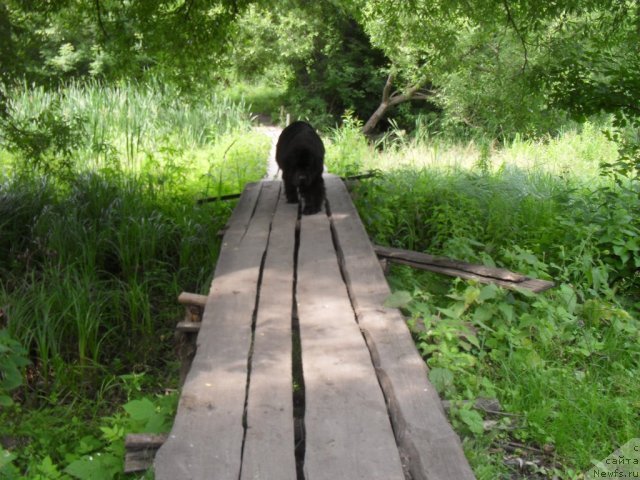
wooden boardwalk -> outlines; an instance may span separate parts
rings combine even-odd
[[[427,376],[427,371],[399,311],[381,306],[390,292],[374,251],[341,179],[326,175],[327,213],[299,217],[297,206],[285,203],[280,180],[248,184],[229,222],[199,332],[195,357],[184,385],[173,429],[154,459],[156,480],[214,479],[219,480],[358,480],[465,480],[474,478],[458,439],[448,423],[439,399]]]

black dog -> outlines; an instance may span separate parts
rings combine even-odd
[[[298,192],[304,201],[303,214],[308,215],[317,213],[321,210],[324,197],[324,182],[322,176],[324,155],[325,151],[322,141],[312,126],[306,122],[296,121],[285,128],[279,137],[276,148],[276,161],[282,172],[286,198],[288,203],[298,203]]]

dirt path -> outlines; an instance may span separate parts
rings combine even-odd
[[[258,132],[259,132],[270,137],[272,141],[272,147],[270,152],[268,161],[267,172],[264,178],[267,179],[273,179],[280,178],[280,172],[277,164],[275,160],[276,143],[282,130],[280,127],[269,125],[259,125],[253,128]]]

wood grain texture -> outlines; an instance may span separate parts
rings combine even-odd
[[[474,479],[457,437],[448,423],[438,396],[428,380],[426,365],[417,352],[400,312],[382,306],[390,292],[380,265],[344,185],[337,177],[326,176],[327,197],[331,207],[331,219],[323,213],[301,217],[296,289],[294,293],[296,205],[287,205],[281,197],[281,182],[265,182],[248,185],[228,223],[199,330],[197,352],[184,385],[173,429],[155,457],[155,473],[157,480],[265,480],[296,480],[292,376],[292,320],[294,300],[298,314],[305,393],[304,429],[305,443],[304,473],[306,480],[404,480],[406,469],[413,480]],[[130,465],[136,469],[148,461],[149,449],[130,447]],[[203,298],[182,296],[187,305],[201,305]],[[198,330],[193,322],[182,322],[179,329]]]
[[[156,452],[166,440],[167,434],[128,434],[125,439],[125,456],[124,473],[143,471],[151,467],[153,463]]]
[[[511,272],[505,269],[488,267],[481,265],[477,265],[451,259],[418,252],[390,247],[375,245],[374,249],[377,255],[394,260],[399,259],[425,264],[450,268],[476,274],[476,275],[517,282],[525,280],[525,276],[517,273]]]
[[[436,391],[427,379],[428,369],[418,353],[402,316],[398,310],[383,307],[383,303],[390,293],[387,283],[368,237],[343,183],[337,177],[326,177],[325,181],[331,212],[331,220],[342,268],[360,326],[365,335],[387,403],[401,454],[406,460],[413,480],[469,480],[475,478],[465,457],[458,437],[449,424]]]
[[[176,331],[183,333],[195,333],[197,334],[200,330],[201,326],[201,322],[187,321],[179,321],[176,326]]]
[[[196,294],[189,292],[181,292],[178,298],[178,302],[183,305],[192,305],[202,307],[206,306],[207,296],[205,295]]]
[[[247,427],[241,480],[296,480],[296,469],[294,450],[292,368],[292,316],[295,232],[297,219],[298,205],[287,204],[282,193],[273,221],[267,253],[265,260],[256,321],[247,407]]]
[[[139,433],[137,434],[128,434],[125,439],[125,450],[130,451],[152,449],[156,450],[163,445],[167,438],[167,434],[159,434]]]
[[[379,257],[398,263],[408,265],[412,267],[461,278],[475,280],[482,283],[492,283],[510,289],[524,288],[538,293],[555,286],[554,282],[530,278],[518,273],[512,272],[505,269],[472,264],[460,261],[413,251],[375,245],[374,250]]]
[[[167,441],[159,450],[155,460],[155,478],[159,480],[202,480],[214,478],[218,480],[237,480],[239,476],[244,433],[243,418],[247,377],[247,361],[251,344],[252,317],[255,306],[260,268],[268,239],[271,220],[278,198],[280,182],[266,182],[248,186],[232,215],[224,239],[198,337],[198,349],[183,388],[174,425]]]
[[[298,263],[297,300],[305,389],[305,415],[306,449],[304,467],[306,480],[333,480],[338,479],[361,480],[403,480],[404,476],[398,451],[382,393],[372,365],[370,355],[356,321],[337,261],[327,217],[322,213],[302,217]]]

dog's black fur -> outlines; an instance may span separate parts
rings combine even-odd
[[[308,215],[317,213],[321,210],[325,193],[322,175],[325,149],[323,143],[313,127],[306,122],[296,121],[285,128],[279,137],[276,148],[276,161],[282,172],[286,198],[288,203],[298,203],[298,192],[304,201],[303,214]]]

